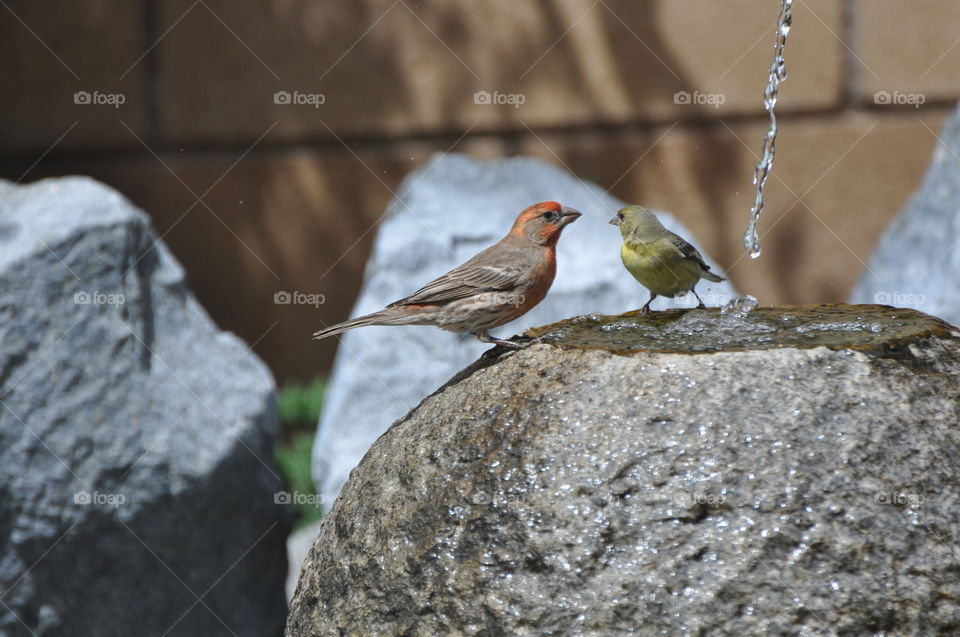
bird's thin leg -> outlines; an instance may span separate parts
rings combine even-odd
[[[518,343],[508,340],[498,339],[493,337],[486,331],[482,331],[474,334],[481,342],[494,344],[513,349],[522,349],[529,345],[529,343],[525,344]]]
[[[652,292],[650,298],[647,302],[641,309],[640,312],[642,314],[646,314],[650,312],[650,305],[657,295]]]
[[[705,309],[706,307],[704,303],[697,293],[696,293],[695,289],[691,288],[691,292],[693,292],[699,303],[698,305],[698,309]]]

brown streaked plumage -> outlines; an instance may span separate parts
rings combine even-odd
[[[556,245],[564,227],[577,219],[582,213],[551,201],[545,201],[528,207],[520,213],[506,236],[468,261],[424,286],[412,294],[389,305],[382,310],[326,328],[315,333],[314,338],[323,338],[368,325],[433,325],[448,331],[472,334],[482,341],[517,348],[522,346],[514,342],[490,337],[489,330],[512,321],[526,313],[544,298],[552,283],[556,272]]]

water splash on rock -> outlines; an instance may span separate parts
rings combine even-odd
[[[743,296],[738,296],[733,298],[724,305],[721,309],[721,314],[734,316],[742,318],[746,316],[751,311],[758,307],[758,300],[750,294]]]

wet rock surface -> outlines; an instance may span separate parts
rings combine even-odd
[[[623,354],[641,351],[672,352],[706,352],[759,350],[789,347],[806,348],[822,346],[837,349],[853,349],[863,351],[888,352],[904,347],[915,339],[932,335],[948,337],[954,328],[941,320],[911,309],[874,305],[829,304],[755,309],[749,312],[729,312],[724,309],[667,310],[646,315],[636,311],[614,316],[590,315],[528,330],[527,335],[565,347],[601,349]]]
[[[854,324],[897,325],[896,334],[881,329],[869,337],[847,329],[850,344],[721,348],[725,351],[650,351],[634,347],[625,328],[616,331],[617,347],[603,347],[553,326],[545,330],[553,341],[473,364],[401,419],[372,446],[324,520],[300,578],[288,620],[287,635],[713,635],[952,635],[960,633],[960,550],[960,437],[960,332],[920,313],[874,307],[783,309],[784,313],[828,314],[837,334]],[[613,321],[656,324],[667,316],[580,319],[579,329],[599,331]],[[721,329],[719,313],[703,313],[697,320]],[[770,334],[775,342],[788,328]]]

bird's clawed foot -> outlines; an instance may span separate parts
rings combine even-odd
[[[657,295],[652,293],[649,299],[646,303],[640,310],[640,314],[645,315],[651,312],[650,306],[657,296]]]
[[[514,351],[526,348],[540,340],[528,336],[522,335],[515,336],[510,339],[498,339],[491,336],[488,333],[484,332],[475,335],[481,342],[490,343],[497,345],[484,353],[481,358],[490,358],[499,356],[508,351]]]
[[[695,290],[691,289],[691,290],[697,299],[698,300],[698,304],[697,309],[706,309],[706,306],[703,301],[696,292]]]

